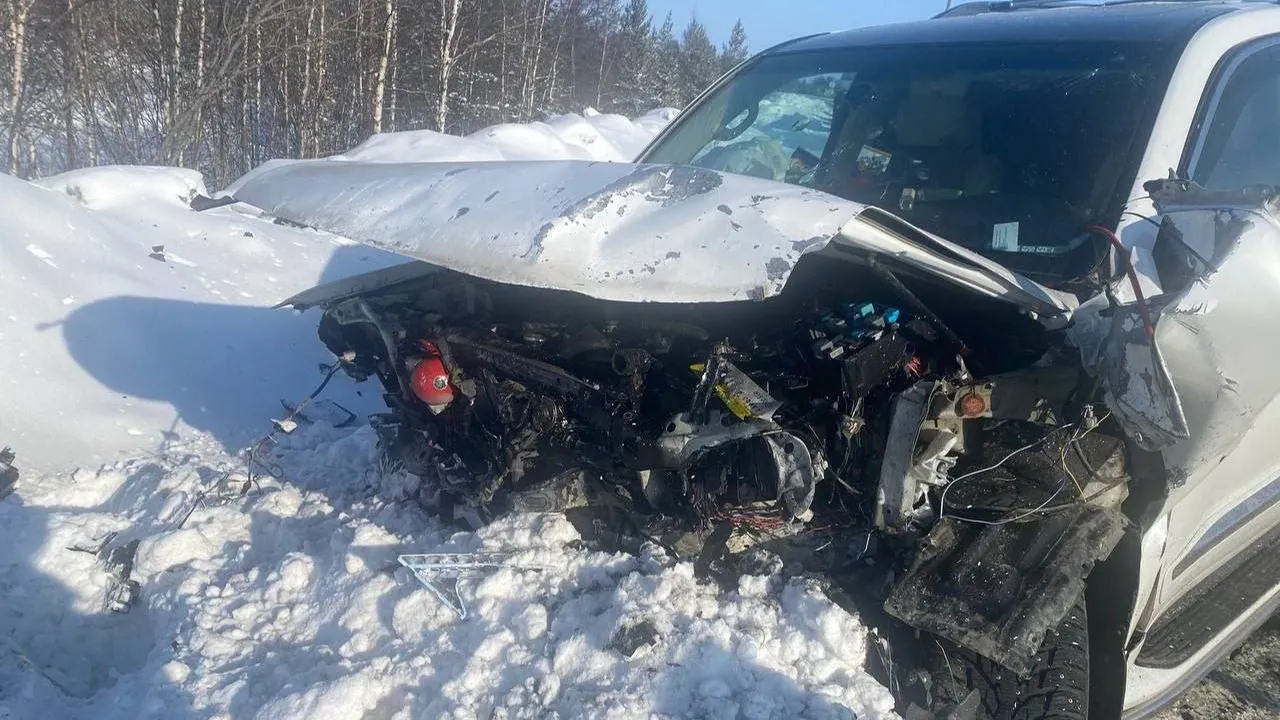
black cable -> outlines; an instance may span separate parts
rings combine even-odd
[[[1150,223],[1158,228],[1162,228],[1163,226],[1160,222],[1151,217],[1132,211],[1123,211],[1121,215],[1128,215]]]
[[[343,366],[340,360],[332,366],[315,390],[288,413],[283,420],[279,421],[271,432],[264,436],[250,448],[246,461],[246,470],[247,480],[242,494],[246,493],[251,486],[256,486],[257,482],[253,470],[254,462],[259,451],[280,431],[284,424],[293,420],[303,409],[320,395],[332,379]],[[264,462],[260,464],[265,468],[267,473],[278,479],[282,476],[283,472],[278,465],[268,465]]]

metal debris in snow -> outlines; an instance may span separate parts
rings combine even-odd
[[[18,471],[13,464],[17,456],[10,448],[6,447],[0,450],[0,498],[4,497],[10,493],[16,484],[19,476]]]
[[[94,555],[109,578],[104,599],[105,608],[113,612],[128,613],[140,597],[141,585],[131,577],[140,540],[136,538],[118,543],[119,534],[111,531],[101,541],[89,546],[69,546],[68,550]]]
[[[123,544],[112,546],[109,541],[99,553],[99,558],[111,579],[106,597],[106,607],[113,612],[124,613],[130,611],[140,596],[140,584],[131,578],[139,542],[136,538]]]
[[[616,632],[607,647],[616,651],[629,660],[638,658],[650,652],[660,642],[661,636],[655,624],[650,619],[645,619],[636,624],[622,627]]]
[[[462,620],[468,618],[468,611],[459,591],[459,582],[465,578],[480,577],[493,574],[506,567],[524,570],[538,570],[549,569],[544,566],[520,564],[513,562],[514,555],[510,553],[436,553],[432,554],[408,554],[397,557],[400,564],[412,571],[416,578],[445,605],[456,612]]]

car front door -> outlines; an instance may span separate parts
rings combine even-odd
[[[1150,610],[1145,619],[1146,639],[1136,662],[1143,668],[1175,668],[1198,656],[1217,635],[1274,600],[1280,564],[1267,561],[1280,546],[1280,328],[1280,227],[1275,208],[1248,207],[1249,202],[1217,204],[1216,199],[1207,207],[1167,206],[1156,254],[1164,257],[1160,271],[1170,303],[1161,313],[1155,333],[1183,408],[1190,436],[1161,450],[1169,477],[1168,530],[1164,559]],[[1182,169],[1195,183],[1217,191],[1259,184],[1280,185],[1280,40],[1270,39],[1247,45],[1227,58],[1207,91]]]

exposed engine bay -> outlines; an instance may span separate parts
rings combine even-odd
[[[580,513],[594,536],[627,548],[654,541],[704,567],[734,566],[745,572],[791,563],[837,572],[856,567],[860,584],[871,578],[889,614],[1020,670],[1080,593],[1088,568],[1111,552],[1126,527],[1118,508],[1127,493],[1126,442],[1103,408],[1097,386],[1061,337],[1010,305],[877,263],[802,260],[782,294],[764,301],[710,304],[611,303],[571,293],[495,283],[446,270],[329,304],[319,334],[356,379],[378,378],[390,412],[373,419],[385,451],[434,492],[429,501],[473,527],[511,511]]]

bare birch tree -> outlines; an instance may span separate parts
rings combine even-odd
[[[702,77],[680,75],[686,50],[706,56],[708,42],[693,47],[665,24],[655,29],[644,0],[123,0],[0,0],[0,74],[0,146],[6,153],[1,170],[28,177],[99,163],[181,164],[201,170],[213,188],[274,157],[322,156],[345,150],[373,133],[425,128],[465,133],[496,122],[538,119],[550,113],[579,112],[587,105],[633,114],[658,105],[681,105]],[[741,58],[746,38],[740,31],[719,56]]]
[[[8,167],[11,174],[18,174],[20,159],[20,139],[23,128],[23,101],[26,88],[27,31],[31,10],[35,0],[9,0],[9,38],[12,55],[10,79],[8,146]]]
[[[389,66],[392,58],[397,14],[397,10],[393,0],[386,0],[385,11],[385,25],[382,48],[377,73],[373,106],[373,133],[383,133],[383,122],[384,108]],[[454,0],[456,16],[458,0]]]

